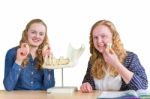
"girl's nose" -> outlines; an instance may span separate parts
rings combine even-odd
[[[36,33],[36,37],[40,37],[40,34],[38,33]]]
[[[102,42],[102,40],[99,36],[97,40],[98,43]]]

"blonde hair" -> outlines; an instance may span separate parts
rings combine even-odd
[[[39,23],[45,26],[46,32],[44,40],[40,46],[38,48],[36,52],[36,61],[37,59],[36,63],[36,67],[39,69],[40,69],[44,62],[43,55],[42,54],[42,50],[44,46],[49,44],[48,40],[47,31],[47,25],[44,23],[45,22],[40,19],[34,19],[30,21],[26,26],[22,34],[22,37],[20,41],[20,47],[22,43],[28,43],[28,34],[27,33],[31,25],[35,23]],[[28,58],[24,60],[22,64],[23,66],[27,65],[29,60],[28,59]]]
[[[92,26],[90,34],[90,38],[88,39],[90,39],[89,44],[90,42],[90,51],[91,55],[90,62],[92,66],[91,71],[91,73],[93,77],[98,79],[102,79],[105,75],[104,69],[108,69],[106,68],[110,67],[110,72],[112,76],[117,76],[118,74],[118,72],[111,66],[110,66],[105,62],[103,57],[101,53],[98,52],[94,46],[93,39],[93,35],[92,37],[93,31],[98,25],[103,25],[107,27],[108,27],[112,34],[112,48],[117,55],[119,59],[120,62],[123,63],[125,58],[127,54],[125,49],[123,48],[123,44],[122,44],[118,33],[113,23],[107,20],[101,20],[97,22]]]

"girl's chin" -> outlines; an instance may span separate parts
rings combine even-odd
[[[38,45],[33,44],[33,45],[30,46],[34,47],[38,47],[40,45]]]
[[[99,52],[102,53],[103,53],[103,49],[99,49]]]

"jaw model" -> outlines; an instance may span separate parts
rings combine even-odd
[[[84,51],[85,48],[84,45],[81,45],[81,47],[77,49],[75,48],[70,44],[69,43],[68,48],[66,58],[62,57],[58,58],[58,59],[52,56],[54,55],[49,56],[51,57],[45,57],[44,60],[43,68],[52,68],[50,67],[59,68],[60,67],[61,69],[61,67],[74,66],[76,65],[80,57]]]

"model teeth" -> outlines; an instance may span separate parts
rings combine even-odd
[[[111,49],[112,44],[111,43],[107,43],[107,48]]]
[[[69,64],[70,61],[69,58],[67,58],[61,57],[57,59],[54,57],[46,57],[44,60],[44,66],[56,66]]]

